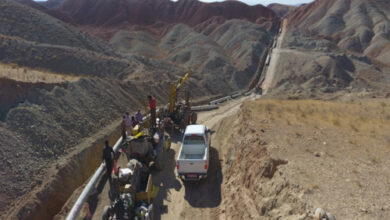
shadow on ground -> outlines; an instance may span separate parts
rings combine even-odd
[[[154,209],[154,219],[157,220],[161,219],[161,215],[168,212],[168,207],[165,205],[163,205],[163,201],[167,199],[169,194],[171,190],[180,191],[182,184],[176,177],[175,169],[176,167],[176,162],[175,153],[176,153],[174,149],[169,149],[165,154],[163,170],[159,171],[153,171],[153,184],[160,187],[159,192],[157,196],[153,201]],[[180,142],[182,138],[182,134],[179,132],[170,132],[171,142],[176,143]]]
[[[94,215],[96,211],[99,200],[99,197],[105,187],[106,184],[110,184],[110,188],[107,195],[110,199],[111,202],[114,201],[117,196],[117,191],[116,193],[115,189],[108,180],[108,176],[106,172],[101,178],[96,188],[96,189],[88,199],[89,208],[92,216],[93,215]]]
[[[153,180],[153,184],[160,187],[159,192],[157,196],[153,201],[154,207],[154,219],[156,220],[161,219],[161,214],[167,213],[168,209],[163,203],[164,199],[166,199],[171,189],[179,192],[182,186],[181,182],[176,179],[175,169],[176,165],[175,158],[175,151],[171,149],[171,150],[167,151],[165,156],[166,158],[166,163],[163,170],[156,173],[154,173]]]
[[[223,178],[221,166],[221,163],[219,159],[219,155],[218,151],[214,148],[210,146],[210,152],[209,165],[208,176],[206,179],[199,181],[188,181],[184,182],[185,190],[185,198],[191,206],[195,207],[206,208],[204,207],[210,208],[219,206],[221,202],[221,186]]]

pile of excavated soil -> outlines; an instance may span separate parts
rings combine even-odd
[[[8,130],[1,122],[0,127],[0,164],[2,168],[0,171],[0,207],[1,205],[0,213],[6,210],[12,200],[13,201],[19,198],[34,188],[34,187],[42,182],[42,170],[47,163],[46,159],[40,157],[28,143],[24,141],[23,136]]]

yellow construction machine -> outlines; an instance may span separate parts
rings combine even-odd
[[[192,71],[190,70],[181,78],[176,81],[172,82],[170,86],[170,101],[169,105],[168,110],[163,116],[168,117],[170,118],[174,125],[175,125],[181,129],[185,129],[186,126],[190,124],[195,124],[197,120],[197,114],[191,110],[191,104],[189,101],[189,95],[188,91],[185,91],[185,102],[177,103],[178,93],[180,89],[183,85],[188,79],[191,75]]]

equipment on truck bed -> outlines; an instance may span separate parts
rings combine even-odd
[[[134,136],[131,136],[122,143],[122,152],[126,154],[128,161],[124,168],[119,166],[117,176],[113,178],[112,188],[114,186],[116,198],[110,205],[104,208],[103,219],[105,220],[128,219],[153,219],[153,208],[152,199],[156,197],[158,193],[159,187],[152,185],[152,176],[150,171],[151,163],[158,169],[162,168],[165,153],[169,148],[170,141],[168,136],[163,133],[160,127],[157,128],[145,129]]]
[[[113,179],[113,186],[117,196],[112,204],[104,208],[103,220],[140,219],[153,219],[153,210],[152,199],[156,197],[158,193],[159,187],[154,186],[152,183],[152,177],[147,166],[136,159],[131,159],[125,168],[119,168],[118,176]]]

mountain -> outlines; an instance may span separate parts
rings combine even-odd
[[[215,3],[205,3],[194,0],[182,0],[175,2],[167,0],[146,0],[142,1],[112,0],[100,0],[96,1],[86,0],[67,0],[57,11],[72,17],[72,23],[84,30],[109,42],[118,54],[129,56],[140,56],[173,64],[187,69],[191,68],[196,73],[192,76],[199,78],[198,82],[210,89],[212,93],[228,89],[237,89],[247,85],[253,78],[259,67],[259,62],[264,55],[263,53],[271,40],[272,32],[276,31],[278,19],[273,11],[260,5],[249,6],[240,2],[231,1]]]
[[[274,3],[273,4],[269,4],[267,7],[274,11],[278,17],[282,18],[283,17],[287,15],[293,10],[298,7],[296,6],[286,5],[282,4]]]
[[[47,8],[50,9],[55,9],[61,7],[62,5],[65,1],[66,0],[48,0],[46,1],[39,1],[38,4],[42,5]]]
[[[314,97],[323,98],[333,94],[343,94],[347,92],[359,92],[365,94],[370,91],[385,94],[390,90],[390,19],[390,2],[379,0],[362,0],[358,1],[348,0],[317,0],[312,3],[300,6],[285,17],[283,28],[284,30],[282,47],[273,82],[273,91],[275,95],[281,95],[285,97]]]
[[[222,17],[226,19],[241,19],[256,23],[272,22],[276,22],[275,14],[270,10],[260,5],[253,6],[249,6],[241,2],[233,1],[210,3],[205,3],[195,0],[182,0],[174,2],[169,0],[146,0],[140,1],[136,0],[132,1],[124,0],[67,0],[58,11],[69,14],[75,24],[95,29],[99,28],[108,29],[145,29],[163,31],[169,25],[181,23],[193,27],[214,17]]]
[[[307,36],[326,39],[337,48],[346,51],[355,52],[365,55],[382,63],[387,63],[390,58],[390,1],[378,0],[374,1],[368,0],[355,1],[347,0],[317,0],[311,4],[305,5],[299,8],[293,13],[288,16],[289,26],[304,32]]]

